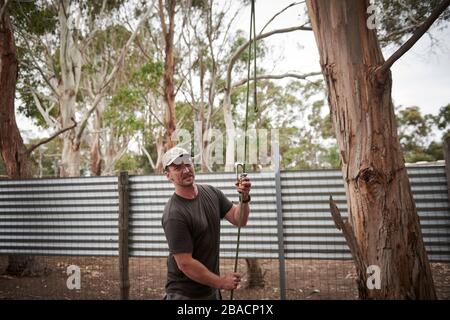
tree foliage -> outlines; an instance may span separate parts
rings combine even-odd
[[[426,1],[414,0],[399,0],[395,1],[387,0],[378,0],[373,2],[379,7],[379,17],[382,28],[378,31],[382,46],[386,46],[389,44],[401,45],[407,40],[418,27],[442,1],[440,0],[430,0]],[[450,8],[448,8],[435,23],[433,27],[446,28],[450,19]]]
[[[190,130],[193,137],[194,122],[203,119],[205,125],[225,132],[226,127],[222,105],[227,84],[226,73],[231,57],[248,39],[248,33],[236,27],[231,2],[196,0],[189,2],[177,2],[174,55],[175,66],[174,81],[176,97],[175,110],[178,127]],[[132,140],[145,149],[156,163],[160,151],[157,146],[165,125],[162,102],[162,83],[164,48],[159,18],[156,7],[131,46],[123,62],[125,67],[114,78],[103,98],[104,111],[94,113],[81,142],[82,152],[87,158],[94,136],[100,135],[101,155],[105,156],[106,148],[113,146],[111,139],[115,139],[116,151]],[[316,78],[310,81],[258,80],[258,95],[259,113],[249,112],[249,126],[265,129],[280,128],[282,168],[297,169],[326,167],[339,168],[339,157],[324,92],[323,83]],[[17,47],[20,66],[17,87],[17,109],[43,129],[50,125],[36,106],[38,102],[56,124],[61,114],[58,99],[48,82],[58,85],[61,81],[58,9],[58,2],[43,1],[11,1],[9,7],[17,35]],[[83,54],[80,87],[76,94],[76,119],[81,119],[94,102],[95,83],[114,68],[117,57],[130,36],[136,20],[143,12],[143,2],[135,0],[91,1],[71,1],[74,38]],[[433,140],[429,137],[440,132],[449,135],[449,113],[447,105],[436,116],[420,114],[420,109],[406,108],[398,112],[401,140],[407,162],[440,159],[441,139]],[[380,8],[381,29],[377,30],[384,46],[389,42],[400,46],[441,0],[422,1],[412,0],[393,1],[381,0],[374,3]],[[231,89],[231,114],[236,128],[244,128],[246,84]],[[117,162],[116,170],[131,162],[148,172],[153,170],[147,155],[130,147],[123,158]],[[270,72],[273,67],[265,62],[273,56],[267,39],[263,39],[257,45],[258,75]],[[247,78],[247,61],[252,58],[253,51],[244,50],[237,58],[232,71],[233,82]],[[45,162],[46,154],[61,153],[61,147],[40,148],[44,158],[45,174],[53,174],[52,161]],[[448,9],[436,24],[440,28],[445,28],[450,17]],[[39,159],[33,156],[37,173]],[[95,127],[96,117],[100,117],[99,128]],[[240,1],[238,5],[249,5],[249,1]],[[215,171],[225,168],[215,165]]]
[[[397,115],[397,120],[400,143],[402,147],[406,162],[414,163],[420,161],[435,161],[443,159],[443,140],[449,132],[448,118],[450,104],[441,108],[437,115],[427,114],[422,114],[421,110],[418,106],[414,106],[405,108],[399,108]]]

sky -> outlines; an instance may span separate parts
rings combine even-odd
[[[430,39],[426,34],[399,60],[391,68],[393,79],[392,95],[395,106],[419,106],[423,113],[429,113],[436,114],[440,107],[450,104],[450,28],[440,31],[432,27],[431,33],[438,43],[432,47]],[[319,55],[312,31],[296,31],[291,33],[286,33],[272,36],[265,41],[278,53],[279,60],[276,66],[263,66],[268,69],[272,67],[273,72],[280,73],[287,71],[295,71],[301,73],[306,73],[312,71],[320,71]],[[261,29],[275,14],[295,1],[292,0],[258,0],[255,7],[256,17],[256,31],[258,34]],[[281,14],[266,28],[264,32],[277,29],[295,26],[305,22],[302,16],[306,4],[301,4],[289,8]],[[246,8],[239,17],[238,24],[241,28],[247,31],[249,27],[250,9]],[[393,51],[392,49],[383,51],[386,60]]]

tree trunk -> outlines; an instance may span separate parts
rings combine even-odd
[[[73,128],[66,134],[64,134],[62,155],[61,159],[60,176],[63,177],[75,177],[80,175],[80,148],[79,143],[74,142],[75,138],[75,132]]]
[[[28,178],[32,177],[32,169],[30,156],[24,144],[18,128],[15,117],[15,94],[18,66],[15,43],[11,23],[7,12],[5,11],[1,18],[0,25],[0,131],[0,151],[8,177],[12,179]],[[9,256],[6,273],[12,275],[19,275],[28,274],[30,270],[35,269],[34,257],[30,256]],[[4,0],[0,0],[0,8],[4,7]]]
[[[98,133],[95,133],[93,139],[93,143],[90,149],[91,174],[93,176],[101,176],[102,172],[102,159],[100,149],[100,138]]]
[[[164,6],[161,0],[160,1],[160,8],[159,6],[161,23],[165,41],[165,55],[164,78],[164,96],[166,107],[166,115],[165,119],[166,131],[166,137],[165,146],[166,150],[174,146],[172,139],[172,136],[176,128],[175,100],[174,83],[174,29],[175,7],[175,0],[167,0],[167,8],[169,23],[166,27],[164,16]]]
[[[32,176],[31,160],[24,144],[18,128],[15,117],[15,92],[18,68],[18,63],[15,44],[12,27],[9,18],[8,13],[4,11],[0,26],[0,127],[0,149],[7,174],[11,179],[28,178]],[[0,0],[0,8],[4,7],[4,0]]]
[[[61,66],[61,82],[59,88],[60,96],[59,94],[60,117],[61,128],[65,128],[70,126],[74,117],[76,102],[76,97],[79,87],[82,63],[81,53],[75,45],[72,32],[69,28],[70,4],[70,0],[64,0],[59,3],[60,52],[59,59]],[[63,139],[63,147],[60,172],[60,176],[64,177],[71,176],[80,176],[80,143],[76,137],[76,129],[72,129],[62,135]]]
[[[257,288],[263,288],[265,284],[264,276],[262,272],[262,268],[261,268],[257,259],[253,259],[247,258],[246,259],[248,278],[246,288],[250,289]]]
[[[329,104],[340,152],[342,164],[342,171],[345,183],[349,217],[364,266],[377,265],[381,270],[381,288],[371,290],[366,286],[359,286],[359,297],[365,299],[436,299],[430,267],[422,238],[421,230],[398,138],[391,94],[391,76],[389,72],[381,83],[375,76],[374,70],[384,62],[375,32],[366,27],[368,1],[332,0],[308,0],[307,5],[314,33],[319,50],[321,67],[327,84]],[[365,276],[368,270],[359,270]]]
[[[226,147],[225,172],[233,172],[235,163],[235,144],[236,132],[234,124],[232,117],[231,104],[231,97],[230,99],[231,92],[227,91],[225,94],[223,104],[224,119],[226,131]]]
[[[94,126],[94,130],[91,148],[90,150],[91,174],[94,176],[101,176],[102,172],[102,160],[100,140],[100,131],[102,127],[102,121],[101,123],[103,107],[99,106],[95,111]]]

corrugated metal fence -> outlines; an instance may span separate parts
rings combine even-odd
[[[118,190],[116,177],[10,180],[0,180],[0,254],[91,255],[117,255],[118,245]],[[328,198],[331,194],[346,217],[346,202],[341,172],[336,170],[318,170],[314,171],[281,172],[281,190],[277,190],[274,172],[252,173],[252,193],[251,218],[247,227],[242,229],[240,257],[279,258],[277,224],[277,197],[281,196],[283,225],[283,241],[286,258],[309,258],[343,259],[350,258],[348,248],[341,233],[335,227],[329,212]],[[173,192],[173,186],[162,176],[130,176],[130,256],[167,256],[167,247],[161,224],[161,217],[165,203]],[[409,167],[408,171],[429,256],[432,261],[450,261],[450,210],[444,166]],[[197,174],[197,182],[218,186],[231,200],[238,201],[234,186],[235,175],[230,173]],[[221,240],[221,256],[226,257],[234,256],[236,237],[236,228],[223,221]]]
[[[336,259],[351,258],[349,250],[341,233],[335,226],[330,214],[329,203],[329,196],[332,195],[340,210],[343,217],[347,217],[347,206],[341,171],[333,170],[282,172],[282,195],[286,258],[319,258]],[[419,167],[407,167],[413,195],[420,219],[425,244],[431,261],[450,261],[450,208],[447,189],[445,166]]]
[[[165,238],[161,224],[161,218],[165,203],[173,193],[173,185],[168,183],[165,177],[156,176],[130,176],[130,254],[134,256],[167,256],[168,252]],[[252,175],[252,195],[251,218],[247,226],[241,232],[240,257],[278,258],[277,231],[276,192],[273,172],[269,173],[260,173]],[[217,174],[197,174],[196,179],[197,183],[208,184],[219,187],[230,200],[239,201],[234,186],[235,174],[229,173],[219,173]],[[222,221],[221,240],[221,257],[234,257],[235,253],[237,229],[226,221]],[[255,244],[259,244],[256,248]]]
[[[0,255],[13,254],[94,256],[117,256],[119,247],[119,190],[117,177],[92,177],[87,178],[32,179],[28,180],[0,180]],[[328,199],[331,194],[339,206],[343,216],[347,216],[345,194],[341,172],[337,170],[307,170],[309,171],[265,172],[251,174],[252,188],[251,218],[241,234],[240,258],[280,259],[280,290],[283,291],[284,259],[347,259],[351,257],[343,236],[335,227],[329,211]],[[129,255],[136,257],[166,257],[168,252],[161,224],[161,217],[165,203],[173,192],[173,187],[163,175],[129,176]],[[407,167],[407,169],[419,214],[426,247],[431,261],[450,261],[450,210],[445,165]],[[235,173],[216,173],[212,174],[197,174],[196,181],[218,187],[233,201],[238,200],[234,185]],[[237,229],[224,220],[221,233],[221,257],[234,257]]]
[[[0,254],[9,254],[13,253],[22,254],[51,255],[117,255],[118,249],[118,194],[117,177],[96,177],[94,178],[71,178],[16,180],[0,180]]]

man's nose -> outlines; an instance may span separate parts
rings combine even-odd
[[[183,166],[183,173],[189,173],[189,171],[190,171],[188,166],[184,165]]]

